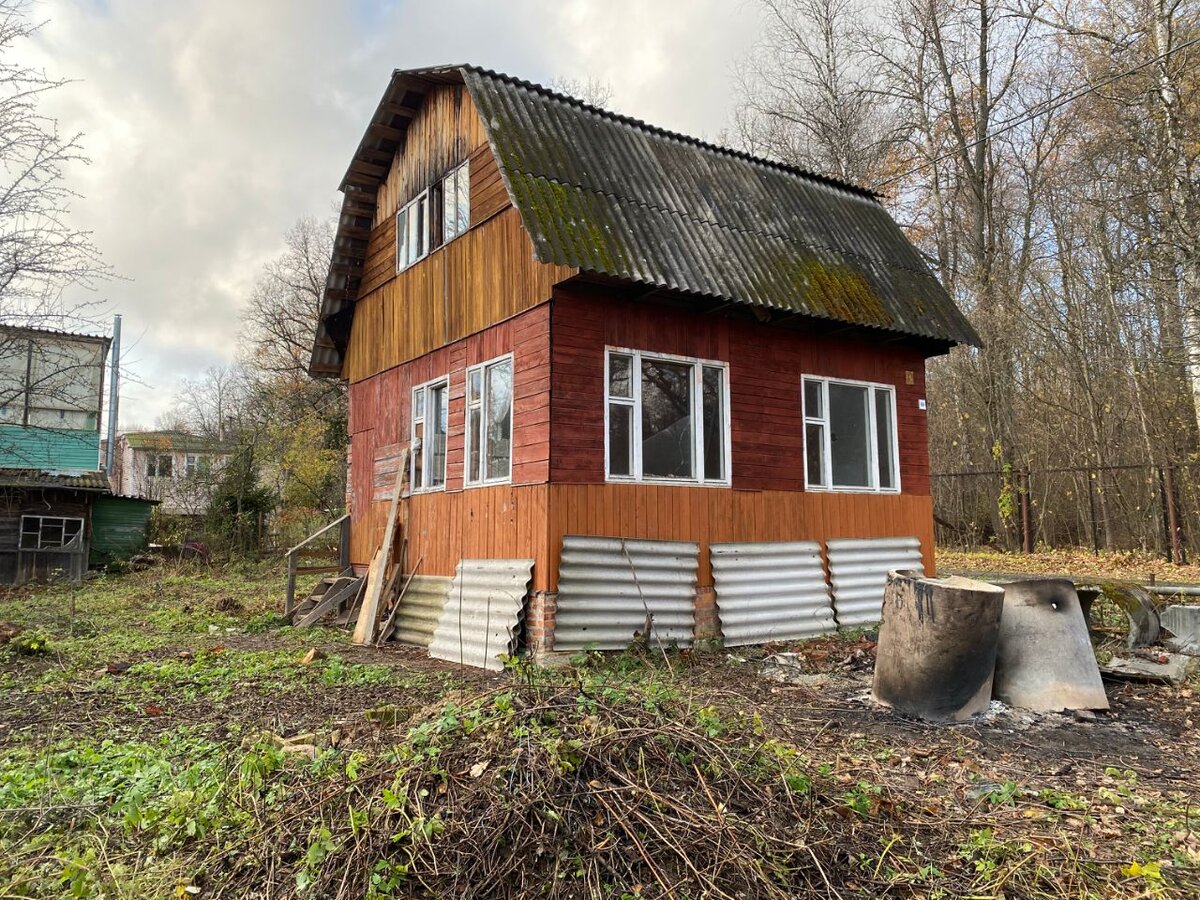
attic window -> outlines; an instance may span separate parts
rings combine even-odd
[[[429,251],[429,192],[425,191],[397,212],[396,223],[396,258],[397,272],[402,271],[426,256]]]
[[[896,433],[895,390],[889,385],[805,377],[803,381],[803,410],[805,430],[805,461],[806,487],[811,490],[831,490],[893,493],[899,491],[899,471]]]
[[[446,175],[441,184],[442,208],[443,243],[447,243],[468,230],[470,222],[469,183],[469,164],[465,161]]]

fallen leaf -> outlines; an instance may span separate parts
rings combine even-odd
[[[479,778],[487,769],[489,765],[489,761],[481,761],[483,762],[478,762],[471,767],[470,772],[470,776],[473,778]]]

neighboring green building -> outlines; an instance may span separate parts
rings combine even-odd
[[[102,496],[96,499],[92,512],[92,534],[90,561],[92,566],[103,566],[115,560],[126,559],[146,549],[149,520],[156,501],[130,497]]]
[[[52,471],[99,471],[100,427],[104,371],[111,339],[106,336],[93,336],[0,325],[0,468],[42,469]]]
[[[105,368],[111,338],[0,325],[0,584],[66,577],[77,581],[87,568],[94,536],[93,515],[99,500],[112,499],[107,476],[100,466],[100,425]],[[125,532],[118,540],[129,544],[133,538]]]

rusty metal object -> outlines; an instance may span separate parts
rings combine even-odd
[[[1157,606],[1150,591],[1137,583],[1125,581],[1106,581],[1101,583],[1079,583],[1076,587],[1085,620],[1091,626],[1091,609],[1098,598],[1103,597],[1118,606],[1126,615],[1129,621],[1129,632],[1126,639],[1127,647],[1131,649],[1150,646],[1158,642],[1161,630],[1160,618]]]
[[[1080,600],[1070,579],[1051,578],[1016,582],[1004,585],[1004,600],[993,690],[996,698],[1014,706],[1040,711],[1102,709],[1109,707]]]
[[[993,675],[1005,590],[992,584],[956,576],[940,580],[921,577],[913,573],[892,571],[888,575],[873,686],[873,698],[902,713],[937,722],[963,721],[986,710],[991,700]]]

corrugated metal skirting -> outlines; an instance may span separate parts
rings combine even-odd
[[[427,576],[415,575],[404,594],[397,612],[392,639],[425,648],[429,648],[448,597],[453,578],[444,576]]]
[[[870,539],[834,539],[826,542],[836,619],[840,628],[859,627],[877,624],[881,618],[887,574],[890,570],[913,570],[924,575],[920,541],[915,537]]]
[[[818,542],[761,542],[713,544],[710,549],[717,605],[724,642],[728,646],[759,644],[772,641],[800,639],[836,631],[836,624]]]
[[[697,543],[635,540],[601,537],[566,535],[563,540],[554,641],[555,649],[624,649],[646,628],[647,609],[654,618],[649,640],[686,647],[692,644],[694,633],[694,607],[699,549]]]
[[[498,672],[504,668],[500,656],[513,653],[516,632],[522,617],[527,589],[532,574],[533,560],[494,559],[490,560],[461,560],[429,646],[430,657]]]

